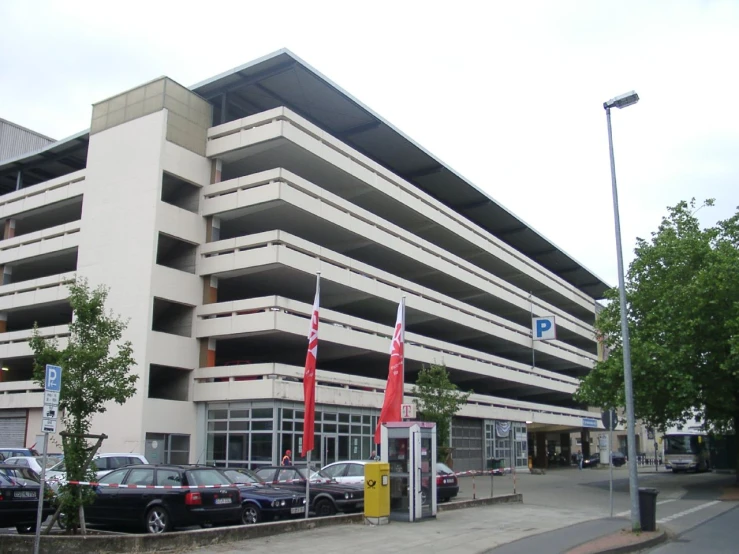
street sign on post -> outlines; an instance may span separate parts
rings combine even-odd
[[[601,420],[606,430],[610,431],[614,429],[617,423],[617,418],[615,410],[611,409],[603,412],[602,415]]]
[[[42,467],[40,479],[39,499],[37,513],[36,530],[34,544],[34,554],[38,554],[40,542],[40,535],[42,520],[43,504],[45,496],[45,477],[47,461],[48,443],[48,433],[56,433],[59,400],[61,390],[62,368],[58,366],[47,364],[45,375],[44,405],[42,413],[42,421],[41,430],[44,434],[44,446]]]

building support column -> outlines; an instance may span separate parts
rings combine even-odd
[[[581,442],[583,457],[586,458],[590,456],[590,431],[587,429],[581,429]]]
[[[209,338],[207,339],[201,339],[200,344],[200,367],[215,367],[216,363],[216,339]]]
[[[218,302],[218,278],[214,276],[204,277],[204,287],[203,304],[212,304]]]
[[[561,454],[564,458],[569,466],[571,462],[571,456],[572,454],[570,433],[560,433],[560,446]]]
[[[9,218],[5,220],[3,235],[3,240],[6,240],[15,237],[16,220],[13,218]]]
[[[536,466],[545,470],[548,466],[548,457],[546,436],[546,432],[538,432],[535,434],[536,438]]]
[[[3,266],[2,267],[2,285],[6,285],[12,283],[12,267],[8,267],[7,265]]]

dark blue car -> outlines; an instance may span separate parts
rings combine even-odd
[[[237,468],[222,468],[221,470],[231,482],[237,484],[240,490],[242,502],[242,523],[247,524],[252,524],[279,519],[286,519],[300,517],[304,517],[306,508],[305,495],[289,490],[262,484],[258,477],[247,469]]]

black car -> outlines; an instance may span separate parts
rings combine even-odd
[[[40,481],[36,473],[32,469],[4,464],[0,464],[0,527],[15,527],[18,533],[30,533],[36,531],[36,522],[40,488]],[[53,511],[47,496],[44,500],[42,511],[42,521],[46,519]]]
[[[293,490],[270,486],[262,483],[258,476],[249,470],[240,468],[222,468],[221,470],[230,481],[238,485],[241,495],[242,507],[242,523],[251,524],[278,519],[286,519],[300,517],[304,517],[306,506],[305,494],[300,494]]]
[[[162,533],[177,527],[220,523],[240,524],[242,515],[240,491],[216,468],[206,466],[160,465],[145,464],[118,469],[99,479],[100,484],[94,487],[96,495],[94,503],[85,509],[85,517],[87,522],[112,526],[128,526],[143,527],[147,533]]]
[[[364,491],[362,486],[341,484],[319,471],[311,470],[310,485],[310,511],[319,516],[328,516],[333,515],[337,512],[356,512],[364,509]],[[300,468],[293,466],[270,466],[257,469],[255,473],[263,482],[279,486],[280,488],[293,490],[297,492],[305,491],[306,485],[306,468]]]
[[[600,462],[600,453],[596,453],[582,459],[582,467],[585,468],[591,467],[596,467]]]

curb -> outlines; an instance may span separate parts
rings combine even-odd
[[[664,529],[660,529],[658,535],[644,541],[621,546],[617,546],[600,550],[594,550],[589,553],[591,554],[624,554],[638,552],[650,548],[667,541],[668,535]],[[601,539],[594,539],[594,540],[583,543],[569,550],[569,552],[585,547],[590,543],[596,542]]]
[[[500,504],[515,503],[523,503],[522,493],[514,494],[492,497],[473,499],[475,500],[466,500],[454,501],[441,504],[437,504],[437,513],[474,507]]]
[[[180,552],[195,548],[271,536],[291,532],[307,530],[335,525],[360,524],[364,522],[364,513],[339,515],[329,517],[270,522],[258,525],[208,528],[189,531],[177,531],[160,535],[130,534],[73,536],[61,535],[42,535],[39,552],[45,554],[102,554],[128,552],[142,553],[155,552]],[[26,554],[33,550],[34,536],[20,535],[0,535],[0,554]]]

